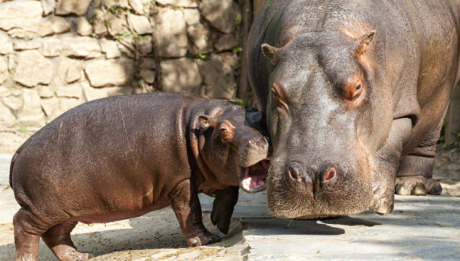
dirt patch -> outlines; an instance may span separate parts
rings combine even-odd
[[[446,150],[441,149],[443,148],[438,148],[436,157],[435,162],[435,166],[433,172],[433,178],[441,183],[443,190],[443,194],[454,196],[460,196],[460,152],[453,152]]]

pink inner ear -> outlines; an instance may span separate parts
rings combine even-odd
[[[332,166],[327,172],[327,174],[325,176],[325,180],[330,180],[334,178],[335,176],[335,170]]]

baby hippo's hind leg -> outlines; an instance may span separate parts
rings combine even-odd
[[[197,246],[211,244],[221,241],[220,237],[209,232],[204,226],[202,222],[202,216],[201,207],[194,182],[190,180],[184,180],[175,187],[170,196],[171,204],[178,220],[184,237],[185,237],[186,241],[189,246]]]
[[[13,219],[14,231],[14,238],[16,250],[16,260],[25,261],[36,261],[38,257],[39,245],[39,240],[41,235],[47,230],[47,226],[32,214],[28,208],[22,207],[15,215]]]
[[[78,222],[76,221],[66,221],[62,223],[54,226],[47,231],[42,235],[42,239],[46,244],[52,251],[60,261],[83,261],[88,260],[94,256],[90,254],[86,253],[82,253],[78,252],[76,248],[71,239],[70,234],[75,227]]]

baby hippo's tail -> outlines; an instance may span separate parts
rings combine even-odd
[[[21,150],[24,146],[26,144],[24,144],[20,146],[18,150],[17,150],[13,156],[10,166],[10,170],[9,181],[10,186],[13,190],[12,177],[13,179],[12,175],[13,171],[14,163],[16,160]]]

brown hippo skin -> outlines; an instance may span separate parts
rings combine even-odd
[[[395,188],[397,194],[410,195],[440,194],[441,186],[432,177],[435,149],[450,96],[459,78],[459,52],[460,0],[267,0],[253,23],[248,44],[248,60],[250,81],[257,97],[259,109],[266,112],[268,128],[273,146],[273,152],[267,187],[269,210],[278,218],[310,218],[354,214],[369,208],[382,215],[388,215],[393,211]]]
[[[267,156],[268,142],[262,134],[263,130],[250,127],[262,126],[263,118],[261,112],[226,101],[216,101],[189,94],[144,94],[138,95],[114,97],[92,101],[68,111],[47,125],[27,140],[18,150],[12,160],[10,181],[15,197],[21,208],[15,215],[13,219],[17,260],[37,260],[40,236],[59,260],[88,260],[92,255],[78,252],[71,240],[70,233],[77,223],[102,223],[131,218],[171,205],[175,213],[186,241],[191,246],[205,245],[221,241],[219,237],[211,233],[204,227],[198,193],[203,192],[211,196],[216,196],[211,218],[221,231],[227,233],[233,208],[237,201],[239,184],[249,193],[266,188],[254,175],[266,177],[268,170]]]

